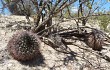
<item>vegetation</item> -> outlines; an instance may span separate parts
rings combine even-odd
[[[56,50],[64,53],[73,55],[73,51],[69,50],[67,50],[68,46],[66,45],[68,45],[65,39],[69,39],[82,41],[94,50],[96,51],[100,51],[104,48],[102,46],[104,42],[104,40],[103,36],[106,36],[108,40],[110,38],[103,32],[92,27],[88,27],[84,26],[87,24],[88,19],[92,18],[96,18],[101,22],[99,23],[103,30],[106,30],[107,26],[108,25],[110,20],[109,16],[107,16],[108,14],[103,13],[103,12],[99,14],[99,12],[102,10],[101,7],[110,1],[104,1],[104,2],[101,0],[97,2],[98,1],[92,0],[5,0],[5,2],[2,0],[2,3],[3,5],[8,7],[9,11],[13,14],[18,15],[22,15],[26,16],[26,18],[28,21],[30,16],[34,15],[34,25],[30,30],[31,32],[37,34],[39,39],[41,40],[45,43],[51,46]],[[57,26],[59,24],[53,24],[52,20],[54,17],[59,19],[62,18],[66,18],[75,20],[75,22],[77,25],[75,28],[71,29],[62,29]],[[74,5],[76,2],[78,6],[77,10],[78,8],[77,12],[73,13],[71,13],[72,11],[71,7],[74,6]],[[100,55],[104,59],[110,62],[109,58],[107,57],[106,59],[105,55],[103,55],[97,54]],[[87,32],[86,28],[91,29],[91,32]],[[79,26],[79,24],[82,24],[82,26]],[[60,48],[60,50],[56,49],[59,48]],[[73,37],[74,35],[75,39]]]
[[[2,0],[2,4],[7,6],[11,13],[17,15],[22,15],[26,16],[26,19],[29,20],[29,17],[32,15],[36,15],[33,17],[35,22],[33,23],[35,23],[34,27],[32,27],[31,31],[38,34],[39,35],[45,35],[43,36],[47,37],[53,33],[58,32],[52,29],[53,27],[54,29],[52,22],[52,18],[54,17],[61,16],[58,18],[74,18],[76,22],[79,35],[80,34],[86,34],[82,31],[86,30],[79,27],[79,22],[81,22],[83,27],[84,26],[85,26],[89,18],[89,17],[99,15],[103,15],[103,16],[98,17],[99,22],[100,20],[100,25],[105,31],[107,27],[107,26],[109,23],[109,16],[104,15],[103,14],[105,13],[96,14],[93,12],[97,11],[98,8],[98,11],[100,7],[103,7],[101,6],[100,5],[104,5],[105,3],[100,2],[100,4],[99,6],[96,1],[95,3],[95,0],[5,0],[5,2]],[[74,13],[76,14],[71,14],[71,7],[75,5],[74,4],[76,2],[79,4],[78,11]],[[40,19],[42,19],[41,23],[40,20]],[[78,34],[75,35],[78,36]],[[106,0],[105,2],[107,2]]]
[[[109,31],[107,29],[107,27],[110,21],[110,16],[103,15],[103,16],[98,17],[98,20],[101,22],[99,23],[101,28],[105,31]]]

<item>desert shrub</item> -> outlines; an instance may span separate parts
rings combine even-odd
[[[104,15],[100,16],[99,15],[98,20],[101,22],[99,24],[102,30],[103,29],[104,31],[108,31],[107,28],[107,27],[110,21],[110,16]]]

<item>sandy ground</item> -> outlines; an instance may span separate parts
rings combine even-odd
[[[0,20],[0,26],[1,24],[0,29],[0,70],[110,70],[110,63],[89,51],[84,50],[80,48],[77,46],[73,45],[69,45],[70,50],[71,48],[72,54],[67,54],[60,52],[57,51],[51,47],[43,43],[42,42],[42,47],[40,47],[41,54],[42,55],[37,57],[40,59],[35,59],[31,61],[24,62],[20,62],[12,58],[9,54],[7,50],[7,44],[10,39],[14,33],[16,33],[17,30],[13,30],[9,28],[11,27],[6,28],[6,25],[13,23],[20,18],[19,21],[24,21],[26,20],[22,20],[25,18],[17,17],[15,19],[15,15],[14,18],[9,16],[10,17],[1,17]],[[81,46],[79,47],[83,47],[86,45],[82,42],[78,41],[74,41],[75,44]],[[104,53],[109,55],[110,50],[108,45],[106,50],[102,50],[101,52],[105,52]],[[69,22],[72,23],[72,21]],[[90,47],[89,49],[91,49]]]

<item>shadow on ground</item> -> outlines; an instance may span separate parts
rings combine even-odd
[[[25,65],[29,65],[30,67],[39,66],[43,64],[44,64],[44,60],[45,60],[42,54],[40,52],[39,55],[35,58],[33,60],[27,61],[19,61],[21,64]]]

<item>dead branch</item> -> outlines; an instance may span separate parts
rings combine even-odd
[[[37,0],[31,0],[34,5],[35,5],[36,9],[36,11],[40,12],[39,11],[38,2]]]
[[[46,18],[48,19],[46,19],[40,24],[36,27],[36,26],[31,30],[34,32],[38,32],[39,28],[44,25],[46,25],[49,20],[54,16],[64,9],[66,7],[70,5],[76,1],[72,1],[68,4],[66,4],[55,12],[53,14],[52,12],[48,14],[50,15]],[[57,2],[53,8],[53,9],[58,5]]]
[[[69,6],[75,2],[76,1],[71,0],[73,1],[71,1],[67,4],[66,2],[59,10],[58,8],[54,14],[57,14],[58,13],[66,7]]]

